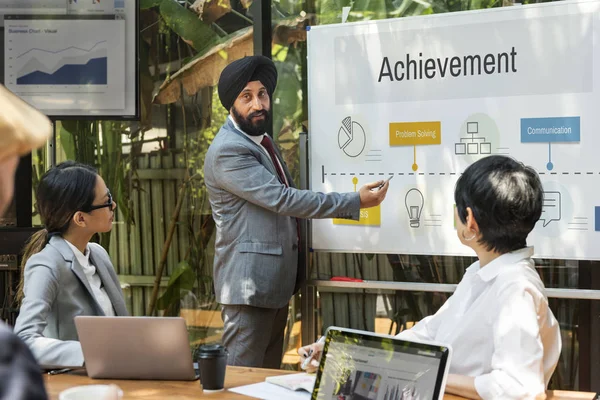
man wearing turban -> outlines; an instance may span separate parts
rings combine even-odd
[[[271,101],[277,82],[277,71],[272,61],[265,56],[251,56],[234,61],[223,70],[218,83],[218,93],[222,104],[229,112],[229,116],[208,149],[204,166],[205,181],[216,226],[214,281],[217,301],[223,305],[222,316],[224,323],[223,343],[229,352],[228,364],[254,367],[279,368],[281,363],[284,331],[288,313],[288,302],[305,277],[298,270],[298,257],[299,241],[297,218],[346,218],[358,220],[360,208],[372,207],[381,203],[387,194],[388,182],[380,190],[376,190],[381,181],[363,186],[358,192],[325,194],[296,189],[291,176],[278,150],[266,132],[271,116]]]

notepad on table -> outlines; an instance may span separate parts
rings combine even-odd
[[[316,380],[316,376],[303,373],[287,375],[269,377],[263,382],[228,389],[228,391],[240,394],[247,396],[265,400],[279,400],[283,399],[290,400],[310,400],[312,391]]]
[[[304,390],[310,393],[312,393],[315,384],[316,376],[315,374],[300,373],[298,374],[283,375],[267,377],[265,381],[272,384],[287,388],[287,389],[295,391]]]

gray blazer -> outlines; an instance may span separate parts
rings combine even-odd
[[[104,316],[101,306],[96,301],[82,267],[64,239],[54,235],[42,251],[32,256],[26,263],[24,274],[24,297],[15,326],[15,333],[29,346],[37,360],[43,366],[83,366],[84,360],[73,317],[81,315],[92,316]],[[119,282],[107,252],[99,244],[89,243],[90,261],[95,267],[117,316],[128,315]]]
[[[229,118],[209,147],[204,164],[204,175],[216,228],[214,271],[214,283],[218,303],[230,305],[248,305],[267,308],[280,308],[287,304],[293,294],[298,268],[298,253],[297,218],[344,218],[359,219],[360,203],[359,193],[320,193],[288,187],[280,183],[270,157],[254,142],[236,129]],[[280,154],[279,158],[289,182],[293,184],[292,178]]]

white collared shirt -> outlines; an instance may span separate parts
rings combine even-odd
[[[85,255],[76,247],[68,241],[64,240],[72,250],[77,260],[82,267],[93,293],[94,297],[104,312],[105,316],[114,316],[115,314],[112,303],[105,290],[102,286],[102,282],[96,270],[96,268],[90,261],[90,249],[86,246]]]
[[[271,161],[271,157],[266,148],[262,144],[263,137],[267,135],[267,132],[262,135],[256,136],[249,135],[241,129],[234,119],[229,115],[228,117],[232,122],[237,130],[242,133],[251,140],[258,145]],[[283,167],[278,157],[275,157],[278,164],[281,170],[284,171]],[[284,173],[285,184],[289,187],[289,183]]]
[[[557,364],[561,349],[561,342],[559,326],[548,305],[544,287],[531,259],[533,248],[529,247],[502,255],[482,268],[477,261],[469,267],[454,293],[438,311],[435,315],[426,317],[411,329],[401,332],[397,337],[409,340],[435,341],[452,347],[453,351],[450,368],[450,373],[475,377],[475,388],[482,399],[525,399],[534,398],[536,394],[543,393]]]

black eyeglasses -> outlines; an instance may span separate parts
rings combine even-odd
[[[107,191],[108,200],[107,203],[100,205],[93,205],[88,208],[85,212],[91,212],[91,211],[103,208],[108,207],[112,208],[113,204],[113,199],[111,194],[110,191]]]

